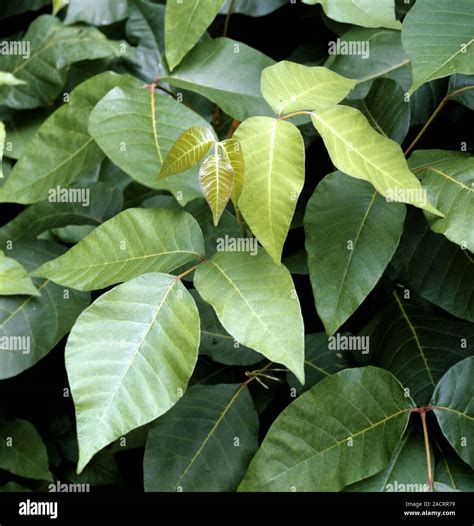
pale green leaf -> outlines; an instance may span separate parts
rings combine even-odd
[[[33,275],[45,277],[61,284],[80,290],[88,290],[101,289],[114,284],[126,281],[148,272],[170,272],[192,261],[198,260],[204,254],[204,243],[199,226],[193,217],[184,212],[164,209],[127,209],[97,228],[61,257],[47,263],[36,269]]]
[[[219,12],[225,1],[226,0],[168,0],[166,4],[165,17],[165,45],[167,62],[172,71],[181,61],[184,57],[196,44]]]
[[[0,295],[28,295],[39,296],[40,294],[33,283],[27,272],[21,264],[13,259],[8,257],[0,249]]]
[[[192,297],[180,281],[167,274],[152,273],[143,275],[117,287],[99,297],[92,305],[81,314],[71,332],[66,347],[66,367],[75,407],[79,448],[78,474],[82,471],[92,457],[105,446],[134,429],[156,419],[171,408],[178,400],[186,388],[197,359],[199,342],[199,316]]]
[[[344,370],[321,381],[290,404],[274,421],[252,462],[239,490],[244,491],[337,491],[350,484],[375,474],[387,465],[405,430],[414,404],[410,398],[405,396],[402,386],[389,372],[373,367]]]
[[[52,474],[49,472],[47,451],[41,437],[32,424],[24,420],[19,419],[11,421],[6,421],[0,418],[0,468],[10,472],[21,477],[39,480],[52,481]]]
[[[410,10],[404,20],[402,30],[402,43],[412,63],[413,82],[409,91],[410,95],[420,86],[426,82],[451,75],[457,73],[470,74],[474,73],[474,16],[471,0],[458,0],[454,3],[450,0],[417,0],[416,4]]]
[[[226,38],[217,38],[199,44],[190,52],[179,66],[174,70],[172,75],[163,77],[162,80],[167,82],[176,87],[186,89],[199,94],[214,102],[227,114],[233,118],[242,121],[249,117],[257,115],[273,115],[272,111],[261,95],[261,73],[263,69],[274,64],[273,60],[260,52],[242,43]]]
[[[336,104],[346,97],[356,84],[355,80],[343,77],[324,67],[310,67],[287,61],[282,61],[263,70],[262,75],[262,95],[275,112],[280,115],[303,110],[315,110]]]
[[[71,24],[79,22],[83,22],[92,25],[109,25],[122,20],[127,17],[128,5],[127,0],[67,0],[68,7],[64,23]]]
[[[237,14],[241,14],[253,17],[260,17],[269,14],[288,2],[288,0],[266,0],[263,2],[260,0],[226,0],[225,4],[221,9],[220,14],[227,14],[231,4],[232,4],[232,13]]]
[[[443,433],[460,457],[474,469],[474,450],[472,446],[474,442],[474,398],[472,386],[474,385],[474,356],[470,356],[451,367],[441,379],[437,385],[430,403]]]
[[[409,170],[401,148],[397,143],[381,135],[374,130],[361,112],[354,108],[343,106],[335,106],[313,113],[311,118],[315,127],[322,137],[332,161],[337,168],[350,176],[370,182],[379,193],[390,200],[408,203],[432,212],[438,215],[442,215],[430,204],[419,181]]]
[[[402,233],[405,216],[405,207],[398,203],[387,203],[370,184],[360,180],[349,178],[340,172],[333,172],[321,181],[307,204],[305,219],[306,250],[308,254],[308,266],[316,308],[328,334],[333,334],[355,311],[378,282],[396,250]]]
[[[61,9],[67,5],[67,0],[52,0],[52,15],[55,16]]]
[[[247,388],[241,388],[237,385],[222,384],[207,386],[195,386],[189,389],[182,399],[165,415],[158,419],[148,436],[144,460],[145,491],[235,491],[245,473],[248,463],[258,447],[258,418],[250,395]],[[235,442],[236,436],[239,440],[237,448]]]
[[[446,217],[440,218],[429,213],[425,214],[433,232],[444,234],[449,240],[474,253],[474,156],[460,152],[439,150],[420,150],[413,153],[410,158],[409,163],[410,168],[421,180],[422,185],[427,191],[430,200]]]
[[[239,142],[234,137],[220,142],[219,145],[225,154],[230,165],[234,173],[234,181],[233,181],[231,198],[235,206],[237,207],[243,188],[245,172],[245,165],[243,153]]]
[[[205,159],[201,166],[199,173],[199,179],[202,191],[212,211],[214,225],[217,226],[220,218],[231,196],[234,177],[234,172],[226,157],[215,153]]]
[[[26,82],[22,80],[18,79],[13,75],[11,73],[5,72],[0,71],[0,86],[4,85],[9,86],[14,86],[24,84],[26,84]]]
[[[160,177],[166,177],[183,172],[198,163],[208,152],[210,148],[216,141],[214,134],[208,127],[196,126],[192,126],[181,135],[174,144],[163,162],[160,173]]]
[[[222,325],[238,342],[259,352],[272,361],[283,364],[293,372],[302,384],[304,380],[304,327],[299,302],[290,273],[282,266],[276,266],[264,251],[260,251],[254,256],[244,252],[236,253],[219,252],[195,270],[194,285],[204,300],[212,305]]]
[[[245,177],[243,189],[239,202],[239,207],[247,223],[254,234],[276,263],[280,262],[284,243],[287,236],[298,198],[304,183],[305,157],[304,143],[299,130],[291,123],[281,120],[265,117],[256,117],[247,120],[239,126],[234,136],[241,146],[245,162]]]

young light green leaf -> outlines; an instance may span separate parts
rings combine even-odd
[[[194,301],[179,279],[166,274],[152,273],[143,275],[117,287],[99,297],[92,305],[81,314],[71,332],[66,347],[66,367],[75,406],[79,447],[78,474],[82,471],[94,454],[110,443],[134,429],[156,419],[171,408],[185,390],[197,359],[199,343],[199,316]]]
[[[22,80],[18,79],[13,75],[11,73],[5,72],[0,71],[0,86],[4,85],[9,86],[15,86],[23,84],[26,84],[26,82]]]
[[[474,156],[454,151],[432,150],[420,150],[413,153],[410,158],[409,163],[410,168],[421,179],[421,183],[427,191],[430,200],[446,217],[440,218],[429,213],[425,214],[433,232],[444,234],[449,240],[474,253]]]
[[[145,452],[144,465],[145,491],[235,491],[244,474],[250,460],[258,447],[258,416],[247,388],[242,388],[237,385],[222,384],[204,386],[198,385],[189,389],[181,400],[166,414],[159,418],[149,433]],[[235,436],[239,440],[237,448],[235,442]]]
[[[321,381],[290,404],[275,420],[253,460],[239,490],[246,491],[337,491],[350,484],[375,474],[387,465],[405,430],[414,404],[410,398],[406,396],[400,383],[389,372],[373,367],[364,367],[344,370]]]
[[[21,264],[13,259],[5,256],[2,250],[0,250],[0,295],[28,295],[39,296],[40,294],[29,277],[27,272]]]
[[[275,112],[280,115],[303,110],[315,110],[336,104],[346,97],[356,84],[355,80],[343,77],[324,67],[310,67],[287,61],[282,61],[263,70],[261,82],[263,96]]]
[[[192,126],[209,127],[208,123],[201,117],[171,97],[155,91],[155,89],[145,89],[138,80],[128,86],[111,90],[96,106],[90,115],[89,131],[105,154],[120,168],[140,183],[151,188],[166,188],[171,186],[176,178],[157,180],[164,161],[180,135]],[[196,177],[197,168],[191,172],[187,172],[178,177]],[[183,190],[183,179],[179,179],[176,190]]]
[[[59,11],[64,7],[66,6],[66,2],[63,0],[52,0],[52,15],[55,16],[56,16]]]
[[[14,167],[7,181],[0,189],[0,202],[13,202],[25,204],[35,203],[49,197],[49,192],[58,186],[65,188],[72,182],[99,163],[104,156],[87,131],[89,114],[94,106],[109,90],[118,85],[125,85],[132,81],[129,76],[121,76],[111,72],[104,72],[82,83],[71,93],[70,102],[60,107],[43,123],[34,137],[28,144],[21,159]]]
[[[90,290],[101,289],[117,283],[123,282],[148,272],[169,272],[198,259],[204,255],[204,243],[199,225],[192,216],[184,212],[164,209],[129,209],[120,213],[97,228],[62,256],[43,265],[34,271],[33,275],[47,278],[78,290]]]
[[[223,150],[234,173],[234,181],[233,181],[231,198],[235,206],[237,207],[243,188],[245,171],[245,164],[242,149],[239,142],[234,137],[220,142],[219,145]]]
[[[193,126],[180,135],[180,136],[174,144],[165,159],[162,165],[159,177],[161,178],[166,177],[183,172],[198,163],[208,152],[210,148],[216,141],[214,134],[208,127],[198,126]]]
[[[93,27],[65,27],[58,18],[48,15],[42,15],[33,21],[23,38],[23,42],[30,42],[30,47],[21,54],[0,55],[0,70],[11,73],[18,79],[27,83],[15,86],[0,86],[0,97],[2,104],[12,108],[19,109],[32,108],[49,105],[59,94],[66,80],[69,66],[75,62],[110,57],[120,56],[120,42],[109,41],[100,31]]]
[[[0,379],[11,378],[30,368],[50,352],[70,330],[79,314],[90,302],[89,294],[66,289],[46,280],[34,280],[41,296],[0,296],[0,340],[2,349],[0,349]],[[12,250],[7,253],[20,263],[29,272],[42,263],[58,256],[64,252],[64,247],[52,242],[38,239],[33,241],[14,241]],[[3,236],[0,236],[4,247]]]
[[[165,45],[167,62],[172,71],[181,61],[184,57],[195,45],[212,22],[225,2],[225,0],[214,0],[210,2],[207,0],[186,0],[185,2],[178,0],[168,0],[166,4],[165,17]]]
[[[237,253],[219,252],[195,270],[194,285],[204,300],[212,305],[222,325],[238,342],[259,352],[270,360],[285,365],[304,383],[304,327],[298,298],[294,290],[294,284],[288,271],[282,266],[277,266],[265,252],[261,251],[255,256],[243,252]]]
[[[79,22],[83,22],[92,25],[109,25],[124,19],[127,17],[128,8],[128,4],[127,0],[66,0],[68,7],[64,23],[69,25]]]
[[[332,334],[350,317],[376,285],[394,254],[402,234],[405,217],[405,207],[398,203],[387,203],[370,184],[360,180],[349,178],[340,172],[333,172],[324,178],[319,184],[308,202],[304,219],[309,271],[316,308],[328,334]]]
[[[437,385],[430,403],[436,416],[443,433],[460,457],[474,469],[474,450],[471,446],[474,442],[474,399],[472,386],[474,385],[474,356],[470,356],[454,365],[446,372]]]
[[[53,478],[49,470],[47,451],[41,437],[32,424],[24,420],[19,419],[11,421],[6,421],[0,418],[0,468],[10,472],[21,477],[39,480],[52,481]]]
[[[401,29],[401,23],[395,19],[395,0],[378,0],[375,2],[372,0],[346,0],[345,2],[330,0],[303,0],[303,2],[312,5],[317,4],[321,4],[326,15],[330,18],[340,22],[358,25],[365,27],[374,28],[383,27],[395,29]]]
[[[291,123],[281,120],[265,117],[254,117],[241,124],[234,135],[235,139],[240,143],[245,161],[245,181],[239,203],[239,207],[247,223],[254,234],[276,263],[280,263],[284,243],[287,236],[298,198],[304,183],[305,157],[304,143],[299,130]]]
[[[233,183],[235,174],[227,158],[218,153],[214,153],[207,158],[203,163],[199,172],[199,179],[202,191],[212,211],[214,225],[217,226],[220,218],[231,196]]]
[[[327,148],[332,161],[337,168],[350,176],[370,182],[378,192],[391,201],[405,202],[442,216],[429,202],[418,179],[410,172],[400,146],[393,141],[381,135],[374,130],[361,112],[354,108],[343,106],[334,106],[313,113],[311,118],[314,125],[321,136]]]
[[[413,93],[419,86],[431,80],[448,76],[457,73],[474,74],[474,21],[472,13],[472,2],[468,0],[457,0],[454,8],[451,0],[419,0],[410,10],[404,20],[402,30],[402,43],[412,63],[413,82],[408,93]]]
[[[240,121],[256,115],[273,115],[272,111],[261,95],[261,73],[263,69],[274,64],[273,60],[256,50],[242,43],[226,38],[217,38],[199,44],[189,53],[183,61],[174,71],[172,75],[163,77],[162,80],[170,83],[171,85],[198,93],[215,103],[227,114]]]

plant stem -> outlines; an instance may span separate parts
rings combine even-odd
[[[474,89],[474,85],[470,85],[459,89],[447,94],[441,101],[420,131],[404,153],[405,157],[409,155],[414,147],[430,125],[448,101],[455,96],[465,91],[469,90]]]
[[[228,33],[229,24],[231,15],[234,7],[235,0],[231,0],[227,14],[225,20],[223,32],[223,36],[226,37]]]
[[[426,420],[426,412],[425,408],[421,408],[419,412],[422,422],[424,438],[425,447],[427,464],[428,478],[428,485],[431,492],[433,491],[433,481],[430,450],[428,432]]]
[[[201,256],[201,262],[193,266],[187,270],[180,274],[176,276],[175,281],[181,280],[184,277],[192,272],[199,266],[207,260]]]
[[[310,115],[310,117],[313,113],[312,111],[308,111],[304,110],[302,111],[298,111],[287,114],[283,116],[279,116],[278,119],[280,120],[284,120],[300,115]]]

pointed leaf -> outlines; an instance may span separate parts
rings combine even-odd
[[[298,198],[304,183],[305,157],[304,143],[299,130],[289,122],[266,117],[254,117],[241,124],[233,136],[240,142],[245,161],[245,179],[242,194],[239,200],[239,207],[247,223],[254,234],[276,263],[280,262],[284,243],[287,236]]]
[[[184,212],[162,209],[129,209],[122,212],[97,228],[61,257],[47,263],[35,270],[34,275],[48,278],[58,283],[80,290],[90,290],[101,289],[117,283],[123,282],[148,272],[169,272],[201,257],[204,251],[202,235],[198,224],[190,215]]]
[[[262,71],[262,95],[276,113],[281,115],[302,110],[315,110],[336,104],[346,97],[349,92],[354,88],[356,81],[341,76],[324,67],[310,67],[287,61],[282,61]]]
[[[235,491],[244,474],[250,460],[258,447],[258,418],[250,395],[247,388],[236,385],[221,384],[209,386],[195,386],[188,390],[182,399],[165,415],[158,420],[148,435],[144,461],[145,491]],[[239,441],[237,448],[234,441],[237,437]]]
[[[472,4],[470,0],[457,0],[454,7],[451,0],[419,0],[410,10],[404,20],[402,30],[402,37],[403,45],[412,63],[413,81],[409,94],[413,93],[422,84],[431,80],[448,76],[457,73],[474,74],[474,19],[472,15]]]
[[[243,153],[239,142],[234,137],[220,142],[219,145],[223,150],[227,158],[228,163],[230,164],[234,173],[234,181],[233,181],[231,198],[235,206],[237,207],[243,188],[244,182],[245,166]]]
[[[215,137],[211,130],[207,127],[197,126],[193,126],[184,132],[176,141],[169,152],[162,165],[160,173],[160,177],[166,177],[183,172],[198,163],[208,152],[210,148],[216,141]]]
[[[321,381],[289,405],[277,418],[269,430],[260,448],[251,463],[239,491],[337,491],[350,484],[375,474],[387,465],[406,428],[413,403],[411,399],[406,397],[399,383],[389,372],[373,367],[344,370]]]
[[[24,84],[26,84],[26,82],[22,80],[18,79],[13,75],[10,73],[0,71],[0,86],[4,85],[9,86],[14,86]]]
[[[401,149],[398,144],[376,132],[370,125],[366,118],[357,109],[343,106],[336,106],[313,113],[311,118],[315,127],[322,137],[332,161],[338,169],[350,176],[370,182],[379,193],[394,201],[404,202],[424,209],[436,214],[441,215],[427,200],[419,181],[409,170]]]
[[[233,253],[219,252],[195,270],[194,285],[203,299],[212,305],[222,325],[237,341],[261,353],[270,360],[285,365],[296,375],[300,382],[304,383],[304,327],[298,298],[294,290],[294,284],[288,271],[282,266],[276,266],[265,252],[261,251],[255,256],[245,253]]]
[[[199,317],[193,299],[179,280],[171,275],[153,273],[141,276],[117,287],[99,297],[92,305],[81,314],[71,332],[66,348],[66,367],[75,405],[79,451],[78,473],[80,473],[95,453],[124,434],[157,418],[172,407],[186,388],[197,359],[199,340]]]
[[[474,450],[472,446],[474,442],[474,397],[473,393],[474,377],[474,356],[470,356],[454,365],[446,372],[437,385],[430,403],[443,433],[460,457],[474,469]]]
[[[206,0],[186,0],[185,2],[178,0],[168,0],[166,4],[165,19],[165,38],[166,56],[169,67],[172,71],[179,64],[184,57],[195,45],[219,12],[225,1],[226,0],[214,0],[210,2]]]
[[[22,295],[28,295],[39,296],[40,294],[29,277],[27,272],[21,264],[13,259],[5,256],[5,254],[0,249],[0,295],[13,295],[17,294]]]
[[[234,173],[232,167],[225,157],[219,154],[211,154],[202,164],[199,173],[199,179],[202,191],[212,211],[214,224],[216,226],[231,196],[234,177]]]
[[[331,335],[350,317],[376,285],[394,254],[402,233],[405,216],[405,207],[397,203],[388,203],[365,181],[349,178],[340,172],[334,172],[323,179],[308,202],[305,215],[306,250],[308,254],[308,265],[316,307],[327,333]]]

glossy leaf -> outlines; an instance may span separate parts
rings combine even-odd
[[[408,203],[439,215],[438,211],[428,202],[420,184],[418,180],[409,170],[401,149],[399,145],[376,132],[370,125],[366,118],[357,109],[343,106],[336,106],[313,113],[311,119],[324,141],[332,161],[337,168],[350,176],[370,182],[379,193],[392,200]]]
[[[239,142],[234,137],[220,142],[219,144],[226,156],[228,162],[232,168],[234,175],[231,198],[235,206],[237,206],[243,189],[245,174],[245,163],[242,149]]]
[[[199,343],[199,317],[194,301],[181,282],[174,277],[166,274],[153,273],[141,276],[117,287],[99,297],[92,305],[81,314],[69,337],[66,349],[66,367],[75,405],[79,451],[78,474],[82,471],[94,454],[113,441],[130,431],[155,419],[167,411],[175,404],[186,387],[196,362]]]
[[[244,122],[237,130],[234,136],[241,146],[245,162],[245,182],[239,202],[239,207],[247,223],[254,234],[276,263],[280,263],[283,247],[304,181],[304,168],[305,153],[303,140],[297,128],[289,122],[266,117],[255,117]]]
[[[114,284],[126,281],[148,272],[169,272],[198,259],[203,255],[204,249],[202,234],[196,221],[188,213],[162,209],[158,210],[146,209],[127,209],[100,226],[61,257],[47,263],[35,271],[33,275],[45,277],[61,284],[80,290],[90,290],[101,289]]]
[[[28,295],[39,296],[40,294],[29,277],[27,272],[20,263],[11,258],[7,257],[0,249],[0,295]]]
[[[405,207],[398,203],[388,203],[365,181],[349,178],[340,172],[334,172],[326,177],[317,187],[306,208],[305,218],[306,250],[308,254],[308,265],[316,308],[328,334],[332,334],[350,317],[376,285],[394,254],[402,234],[405,217]]]
[[[444,435],[461,458],[474,469],[474,452],[472,446],[474,442],[474,408],[472,386],[474,382],[474,356],[470,356],[451,367],[441,379],[437,385],[430,403]]]
[[[337,491],[350,484],[375,474],[387,465],[406,428],[413,402],[404,395],[403,388],[391,374],[381,369],[368,367],[344,370],[321,381],[289,405],[277,418],[269,430],[259,450],[250,464],[249,469],[239,489],[241,491]]]
[[[267,254],[261,251],[255,256],[245,253],[233,253],[219,252],[195,270],[194,285],[204,300],[212,305],[222,325],[238,342],[259,352],[272,361],[283,364],[293,372],[302,384],[304,380],[304,329],[299,303],[290,274],[284,267],[275,265]]]
[[[145,491],[235,491],[245,473],[248,463],[258,447],[258,418],[250,395],[247,388],[241,388],[237,385],[222,384],[209,386],[195,386],[189,389],[182,399],[165,415],[158,420],[149,433],[144,459]]]
[[[346,97],[356,84],[354,80],[345,78],[324,67],[310,67],[287,61],[282,61],[262,71],[262,95],[275,112],[280,115],[303,110],[317,110],[336,104]]]
[[[165,40],[166,56],[169,67],[172,70],[181,62],[184,57],[195,45],[219,12],[225,1],[226,0],[215,0],[211,2],[204,0],[187,0],[184,2],[177,0],[170,0],[166,3],[165,20]]]

